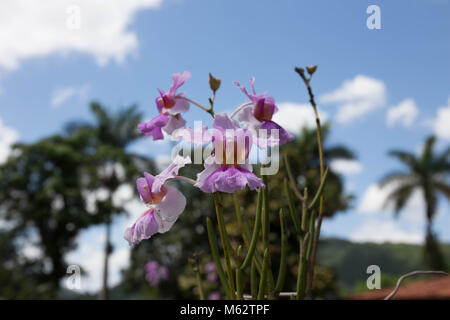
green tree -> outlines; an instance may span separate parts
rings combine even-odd
[[[418,156],[411,153],[399,150],[390,151],[389,154],[402,162],[406,167],[408,171],[395,171],[390,173],[381,180],[380,184],[383,188],[389,185],[393,188],[387,198],[385,205],[390,204],[394,206],[395,214],[399,214],[406,204],[415,190],[421,190],[426,206],[426,236],[424,256],[426,262],[431,268],[440,269],[445,268],[445,261],[440,251],[432,229],[432,224],[436,213],[439,193],[448,199],[450,198],[450,186],[448,183],[448,175],[450,171],[450,147],[440,154],[435,154],[434,150],[435,140],[435,136],[431,136],[426,139],[422,153]]]
[[[315,129],[308,129],[305,126],[295,140],[282,147],[282,154],[286,155],[289,161],[292,172],[297,182],[298,189],[301,190],[306,187],[311,195],[317,190],[320,184],[319,173],[319,157],[317,139],[317,135]],[[351,203],[353,196],[344,193],[344,187],[342,177],[336,172],[329,168],[326,187],[324,190],[324,217],[331,217],[339,211],[345,211]],[[344,145],[335,145],[329,146],[327,142],[330,132],[331,126],[329,122],[322,126],[322,136],[324,148],[325,167],[329,167],[332,161],[340,159],[350,160],[355,159],[355,154]],[[286,177],[287,173],[283,163],[280,169],[280,174],[274,177],[278,179]],[[296,205],[300,205],[299,201]]]
[[[13,263],[13,272],[26,274],[25,270],[32,270],[33,279],[29,278],[29,283],[45,284],[44,297],[56,297],[60,281],[66,274],[65,254],[72,250],[76,247],[75,240],[80,231],[95,223],[95,217],[87,212],[85,199],[82,193],[83,186],[81,177],[86,175],[84,168],[85,161],[84,150],[87,144],[88,136],[79,134],[74,136],[66,137],[55,135],[31,144],[15,144],[13,155],[0,168],[0,217],[8,222],[8,231],[11,237],[10,244],[14,249],[21,243],[35,244],[43,256],[32,261],[25,256],[26,263]],[[35,291],[28,291],[28,297],[42,298],[37,286]]]
[[[96,210],[105,225],[106,238],[104,256],[102,288],[100,298],[108,300],[108,275],[109,257],[113,249],[111,243],[111,225],[114,217],[126,211],[114,201],[114,195],[122,185],[128,184],[144,170],[151,170],[153,166],[152,162],[146,158],[129,151],[128,147],[143,136],[137,131],[137,126],[142,120],[142,115],[135,106],[123,108],[115,112],[111,112],[96,102],[92,102],[90,107],[95,119],[94,123],[70,123],[66,126],[68,131],[77,133],[85,133],[90,137],[89,144],[90,150],[89,155],[89,185],[88,189],[92,191],[101,190],[106,190],[106,199],[96,199]]]

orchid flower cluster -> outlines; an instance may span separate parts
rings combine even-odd
[[[130,244],[135,244],[156,234],[167,232],[185,209],[186,199],[176,188],[164,185],[171,180],[180,180],[189,182],[204,192],[209,193],[221,192],[228,193],[243,189],[247,186],[252,190],[257,190],[265,187],[263,181],[253,173],[253,169],[248,159],[254,140],[260,148],[271,146],[277,143],[282,144],[293,140],[293,136],[272,120],[274,114],[278,111],[274,99],[266,94],[256,94],[254,86],[254,78],[250,79],[251,93],[247,92],[246,88],[235,82],[236,86],[248,97],[249,101],[238,107],[234,113],[230,116],[225,113],[214,114],[212,124],[212,134],[207,127],[201,127],[200,139],[195,139],[199,133],[188,127],[181,114],[188,112],[192,103],[206,110],[213,110],[202,106],[177,91],[190,77],[190,73],[185,71],[181,74],[174,74],[172,85],[167,92],[158,89],[160,96],[156,98],[156,108],[159,113],[156,117],[149,121],[140,123],[137,128],[144,135],[156,140],[164,139],[164,132],[175,139],[179,139],[199,145],[203,145],[209,142],[213,143],[213,153],[204,160],[204,170],[199,173],[195,181],[189,178],[176,175],[180,169],[192,161],[189,157],[176,156],[172,163],[158,175],[154,176],[144,171],[144,176],[137,180],[137,188],[143,202],[150,208],[142,214],[133,226],[125,231],[125,238]],[[257,134],[261,129],[270,131],[273,135],[262,137]],[[239,113],[239,121],[232,118]]]
[[[233,82],[248,99],[230,114],[224,113],[215,113],[213,108],[216,92],[222,82],[211,75],[209,82],[212,93],[208,108],[177,91],[192,76],[186,71],[181,74],[174,74],[172,84],[167,92],[158,89],[159,95],[155,101],[158,115],[148,122],[142,122],[137,126],[140,133],[155,140],[169,138],[196,146],[209,146],[210,154],[203,154],[203,170],[197,174],[196,179],[178,175],[179,170],[192,162],[190,158],[176,154],[168,167],[155,176],[146,171],[136,182],[138,192],[147,209],[130,228],[125,229],[124,237],[130,245],[136,244],[157,234],[168,232],[186,207],[186,199],[182,193],[166,183],[173,180],[183,181],[191,184],[202,191],[213,195],[216,210],[217,224],[223,251],[223,258],[219,256],[215,231],[210,218],[207,218],[208,239],[211,249],[211,255],[214,261],[206,265],[209,281],[214,281],[218,277],[228,299],[244,298],[243,290],[245,283],[243,276],[251,265],[251,297],[261,299],[280,296],[286,270],[285,252],[286,244],[286,233],[283,214],[280,210],[280,221],[282,236],[282,258],[278,280],[275,284],[270,268],[269,237],[269,212],[267,178],[261,170],[261,178],[255,174],[248,157],[254,145],[259,149],[270,149],[280,146],[295,138],[272,119],[278,109],[274,99],[265,93],[257,94],[255,88],[255,78],[250,78],[250,91],[238,82]],[[308,201],[307,192],[301,193],[296,188],[287,159],[285,161],[289,175],[290,186],[285,180],[285,192],[289,206],[289,213],[297,230],[300,248],[297,290],[295,294],[297,298],[304,296],[311,289],[306,286],[312,283],[315,255],[322,217],[323,201],[322,191],[327,172],[323,167],[323,158],[321,154],[321,185],[312,201]],[[237,219],[241,229],[245,247],[241,245],[236,250],[231,245],[225,228],[220,193],[233,194]],[[236,192],[247,188],[258,193],[253,233],[241,214]],[[199,107],[213,117],[211,127],[203,126],[194,129],[188,127],[183,115],[188,112],[191,106]],[[308,78],[302,68],[295,68],[306,84],[316,116],[318,127],[318,138],[320,143],[320,122],[309,82],[316,67],[307,67]],[[304,203],[300,216],[296,211],[291,198],[291,190]],[[263,252],[259,252],[257,244],[261,230],[263,241]],[[315,203],[320,199],[320,208],[316,225]],[[199,276],[197,276],[200,298],[204,297]],[[259,285],[255,283],[258,273],[260,278]],[[225,272],[222,264],[225,259]],[[196,272],[201,272],[197,265]]]

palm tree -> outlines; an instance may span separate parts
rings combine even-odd
[[[88,132],[92,137],[91,141],[90,182],[90,188],[92,192],[101,189],[106,189],[108,195],[106,200],[96,200],[97,210],[97,214],[102,218],[105,225],[106,233],[106,237],[105,244],[102,289],[100,296],[101,299],[108,299],[108,265],[109,257],[112,252],[111,240],[111,227],[113,216],[125,212],[123,208],[114,203],[113,198],[114,194],[122,184],[127,184],[143,170],[151,170],[153,165],[148,159],[128,151],[127,147],[141,137],[137,130],[138,123],[142,121],[142,114],[138,112],[136,106],[124,108],[115,113],[109,112],[98,103],[94,102],[90,106],[95,118],[95,124],[83,123],[69,123],[66,129],[71,132]]]
[[[441,194],[448,199],[450,198],[450,186],[447,179],[450,172],[450,148],[447,148],[443,153],[436,155],[433,150],[436,138],[430,135],[426,140],[423,150],[420,156],[415,155],[404,151],[396,150],[389,152],[390,155],[400,160],[403,164],[407,166],[408,171],[396,171],[389,174],[381,180],[380,185],[382,187],[389,185],[393,188],[386,200],[385,206],[389,204],[394,204],[395,215],[403,209],[415,190],[421,190],[426,204],[426,218],[427,224],[426,231],[425,254],[425,261],[430,267],[440,269],[445,267],[444,259],[440,253],[432,231],[432,223],[436,213],[438,199],[438,195]]]

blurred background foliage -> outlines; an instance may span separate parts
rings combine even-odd
[[[135,179],[145,171],[156,173],[154,161],[130,152],[128,146],[140,138],[135,127],[142,117],[135,106],[124,108],[113,114],[98,103],[92,102],[91,109],[95,120],[91,123],[70,122],[63,133],[42,139],[30,144],[15,144],[13,154],[0,168],[0,218],[6,221],[0,231],[0,299],[50,299],[63,298],[178,299],[199,298],[194,280],[195,276],[188,259],[196,253],[200,256],[203,287],[207,295],[221,290],[219,283],[207,281],[204,266],[211,261],[205,225],[206,217],[216,220],[212,197],[189,185],[173,181],[188,200],[186,209],[168,233],[156,236],[131,248],[129,266],[122,271],[122,281],[113,288],[107,288],[108,259],[113,249],[110,242],[111,224],[115,216],[125,213],[125,209],[113,202],[113,194],[124,184],[134,185]],[[337,298],[363,287],[359,279],[366,279],[365,268],[375,262],[382,267],[384,283],[392,283],[392,276],[423,266],[419,245],[358,244],[336,239],[324,239],[319,246],[317,271],[312,293],[315,298]],[[97,294],[77,294],[62,288],[61,283],[67,268],[66,255],[76,249],[75,241],[82,230],[98,224],[105,225],[106,240],[103,267],[103,289]],[[303,128],[295,140],[281,147],[281,155],[287,156],[299,189],[307,188],[312,196],[319,186],[319,160],[315,130]],[[280,246],[280,228],[278,214],[281,207],[287,211],[287,201],[282,186],[287,175],[285,165],[280,156],[279,173],[268,177],[271,216],[270,241],[272,255],[272,270],[275,276],[278,271]],[[325,215],[328,219],[352,206],[353,195],[345,193],[342,176],[330,169],[325,190]],[[232,195],[224,194],[223,199],[226,226],[234,249],[243,242],[236,218]],[[289,245],[288,270],[284,291],[294,291],[298,248],[294,227],[289,219],[288,224]],[[326,142],[331,130],[330,123],[323,126],[324,151],[327,166],[335,159],[355,159],[355,154],[344,145],[330,145]],[[151,259],[168,268],[170,277],[152,288],[146,281],[144,266]],[[252,222],[255,213],[256,193],[245,190],[238,193],[238,203],[245,218]],[[180,174],[193,178],[202,168],[199,164],[182,169]],[[30,247],[39,249],[42,255],[23,254]],[[92,203],[88,199],[88,194],[104,194]],[[443,246],[446,256],[450,255],[450,246]],[[302,204],[293,197],[298,211]]]

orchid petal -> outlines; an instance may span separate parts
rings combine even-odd
[[[177,176],[179,169],[183,167],[187,164],[191,164],[191,160],[189,156],[185,158],[179,155],[177,155],[177,156],[169,166],[159,174],[156,176],[153,182],[152,189],[152,193],[160,193],[162,188],[162,187],[167,180],[172,179]]]
[[[167,125],[163,128],[166,133],[170,135],[172,135],[173,132],[178,129],[185,127],[186,123],[186,121],[180,116],[171,116],[168,121]]]
[[[272,121],[266,121],[261,125],[260,129],[266,129],[270,134],[272,130],[278,130],[278,133],[279,145],[282,145],[294,139],[294,137],[286,131],[286,130],[276,123]]]
[[[147,122],[143,122],[138,125],[138,130],[145,136],[150,136],[155,140],[159,140],[164,138],[164,136],[161,130],[164,126],[166,126],[169,120],[168,116],[164,114],[160,114],[160,115]]]
[[[190,106],[189,102],[181,97],[183,97],[183,95],[179,95],[175,97],[175,105],[171,108],[167,109],[163,109],[163,112],[166,112],[171,115],[175,115],[186,112],[189,110]]]
[[[265,188],[265,186],[261,179],[251,172],[241,167],[229,166],[224,166],[215,170],[199,183],[198,187],[203,191],[209,193],[213,193],[218,191],[227,193],[231,193],[235,191],[244,189],[247,184],[252,191],[260,187]],[[206,168],[205,166],[205,177],[209,172],[212,167]]]
[[[130,245],[137,244],[143,240],[149,238],[160,230],[154,216],[154,209],[149,209],[151,210],[146,211],[142,216],[138,218],[131,228],[127,228],[124,235],[125,240],[127,240]]]
[[[186,80],[190,78],[191,76],[191,74],[187,71],[185,71],[181,74],[179,73],[172,75],[173,83],[169,90],[169,95],[173,97],[176,93],[176,90],[184,84]]]
[[[164,198],[154,207],[155,213],[155,219],[158,225],[158,232],[163,233],[167,232],[172,226],[178,218],[181,213],[183,212],[186,205],[186,199],[183,194],[176,189],[172,187],[166,187],[167,192]]]
[[[180,139],[186,142],[186,143],[193,144],[196,146],[201,146],[206,143],[211,142],[211,134],[209,131],[207,126],[203,126],[193,130],[192,128],[182,128],[178,129],[172,133],[172,137],[176,139]]]

